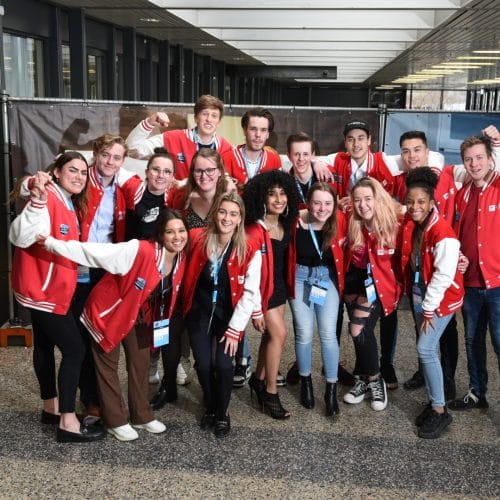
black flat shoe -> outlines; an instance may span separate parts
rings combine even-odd
[[[200,423],[200,428],[203,430],[212,430],[215,424],[215,414],[213,413],[206,412],[202,417]]]
[[[59,424],[60,420],[60,415],[55,415],[57,414],[50,413],[44,410],[42,410],[40,420],[42,424],[53,425]]]
[[[156,411],[164,407],[166,403],[176,402],[178,396],[177,393],[177,386],[174,380],[174,383],[166,385],[162,384],[160,388],[156,394],[152,398],[149,404],[152,410]]]
[[[214,429],[214,433],[217,438],[222,438],[229,434],[230,430],[230,418],[228,414],[223,420],[216,420],[215,423]]]
[[[81,425],[79,433],[72,432],[59,428],[57,430],[56,438],[57,442],[66,442],[64,443],[72,442],[74,443],[79,442],[83,443],[86,442],[90,442],[100,440],[105,437],[105,432],[101,427],[100,429],[92,426],[85,426]]]

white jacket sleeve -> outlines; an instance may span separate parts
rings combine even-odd
[[[26,205],[21,213],[11,224],[9,234],[9,238],[12,244],[21,248],[27,248],[36,243],[38,235],[48,235],[51,231],[51,225],[50,216],[45,202],[32,198]]]
[[[228,329],[226,335],[239,339],[239,335],[246,327],[257,304],[261,302],[260,293],[260,285],[262,257],[260,251],[256,251],[250,262],[245,276],[244,289],[243,293],[235,308],[232,316],[229,322]]]
[[[163,134],[156,134],[150,137],[149,136],[153,128],[147,124],[146,120],[143,120],[132,130],[126,140],[126,143],[129,148],[135,151],[140,159],[146,159],[153,155],[155,148],[164,147]]]
[[[333,165],[334,164],[337,153],[333,153],[326,156],[317,156],[315,157],[315,161],[321,161],[327,164],[328,165]]]
[[[456,238],[445,238],[436,245],[433,252],[434,258],[434,270],[430,281],[427,286],[422,304],[423,311],[432,312],[436,310],[441,302],[448,287],[452,286],[457,268],[459,255],[460,243]]]
[[[134,239],[127,242],[113,244],[109,243],[102,243],[80,242],[75,240],[69,241],[58,240],[50,236],[45,241],[45,248],[51,252],[64,257],[81,265],[97,268],[101,268],[113,274],[124,275],[129,272],[139,251],[139,240]]]

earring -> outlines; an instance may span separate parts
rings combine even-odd
[[[286,213],[284,214],[284,218],[287,218],[289,214],[289,206],[287,205],[286,209]]]
[[[264,206],[263,219],[265,219],[266,218],[267,212],[266,204],[264,202]]]

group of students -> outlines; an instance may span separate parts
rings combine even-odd
[[[223,115],[223,102],[212,96],[201,96],[195,106],[195,128],[150,135],[155,127],[168,127],[168,115],[160,112],[140,122],[127,139],[106,134],[95,141],[91,167],[78,152],[63,152],[49,169],[23,181],[19,193],[30,199],[10,227],[10,239],[15,246],[12,285],[16,299],[31,311],[34,337],[34,364],[43,402],[41,422],[56,425],[58,442],[86,442],[103,438],[106,431],[124,442],[139,438],[136,429],[162,433],[167,427],[155,418],[153,411],[177,399],[176,371],[181,355],[181,337],[187,332],[204,401],[200,427],[222,438],[230,432],[229,406],[236,366],[250,367],[246,328],[250,320],[261,337],[256,367],[248,383],[260,406],[275,419],[288,419],[291,413],[282,406],[278,392],[279,368],[287,334],[284,309],[288,300],[292,312],[301,404],[308,409],[315,406],[311,373],[314,318],[317,323],[325,381],[324,399],[326,416],[338,415],[339,341],[343,305],[347,310],[356,356],[353,387],[342,398],[353,405],[370,396],[373,410],[383,410],[387,404],[386,378],[394,383],[393,359],[397,326],[396,310],[403,290],[408,294],[416,327],[418,356],[430,403],[416,419],[420,438],[437,438],[452,421],[446,407],[445,380],[438,353],[441,337],[456,311],[463,307],[471,389],[465,397],[449,404],[456,409],[486,407],[485,335],[488,321],[496,353],[500,360],[500,334],[494,316],[494,294],[500,276],[495,246],[486,244],[494,235],[500,201],[492,145],[500,146],[496,127],[485,128],[486,137],[470,137],[462,145],[463,166],[444,167],[441,156],[429,152],[422,131],[403,134],[400,158],[370,152],[370,129],[364,121],[352,120],[343,128],[346,152],[316,159],[314,141],[304,133],[292,134],[286,142],[291,171],[284,173],[279,156],[264,146],[274,126],[272,114],[264,108],[251,108],[241,119],[246,143],[234,148],[215,133]],[[151,352],[161,352],[165,375],[153,399],[148,401],[148,376]],[[144,181],[122,167],[129,148],[148,160]],[[128,410],[123,400],[118,373],[120,343],[124,346],[128,376]],[[74,411],[78,386],[86,413],[81,423]],[[54,346],[62,353],[56,384]],[[374,327],[381,318],[381,359]]]

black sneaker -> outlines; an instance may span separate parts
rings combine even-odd
[[[403,387],[407,390],[414,390],[423,387],[425,384],[425,380],[422,374],[419,370],[417,370],[410,379],[405,382],[404,381]]]
[[[433,412],[432,407],[430,401],[425,407],[421,413],[415,418],[415,424],[417,427],[421,427],[424,423],[428,416]]]
[[[246,384],[251,375],[251,369],[250,358],[242,358],[236,365],[234,369],[233,380],[233,387],[237,388],[242,387]]]
[[[386,384],[387,389],[393,390],[398,388],[398,381],[393,364],[385,364],[387,365],[382,365],[380,369],[381,375],[384,380]]]
[[[368,387],[371,392],[372,399],[371,402],[371,408],[376,411],[381,411],[385,409],[388,401],[385,381],[381,376],[376,380],[372,381],[368,383]]]
[[[475,409],[473,408],[485,409],[489,407],[489,405],[485,397],[486,396],[476,396],[471,388],[468,393],[461,399],[456,399],[449,404],[449,408],[456,411],[461,411]]]
[[[432,410],[425,420],[421,426],[418,431],[418,436],[425,439],[435,439],[439,437],[446,428],[452,421],[452,417],[445,409],[444,413],[440,414]]]

